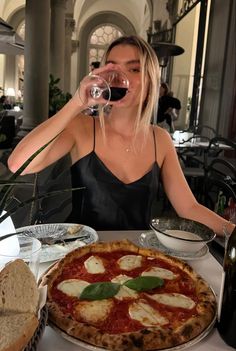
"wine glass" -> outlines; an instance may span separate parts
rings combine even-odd
[[[88,104],[89,109],[95,111],[99,109],[99,105],[102,105],[103,108],[111,102],[119,101],[125,96],[128,90],[129,86],[129,82],[127,77],[123,71],[117,70],[112,70],[108,71],[105,71],[98,74],[90,74],[84,78],[81,84],[83,84],[85,88],[85,92],[82,93],[82,89],[79,90],[80,99],[84,104]]]

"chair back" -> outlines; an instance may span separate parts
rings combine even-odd
[[[195,134],[201,135],[203,137],[205,136],[209,138],[210,139],[214,137],[218,136],[218,134],[214,128],[210,126],[206,125],[198,125],[195,129]]]
[[[216,158],[211,161],[211,163],[207,166],[206,171],[206,175],[207,173],[208,177],[217,177],[217,178],[225,180],[230,178],[234,181],[236,182],[236,166],[228,160],[221,158]]]
[[[209,208],[216,211],[218,213],[223,216],[225,216],[225,211],[229,206],[230,202],[236,203],[236,167],[232,163],[227,160],[219,158],[216,158],[211,161],[206,170],[205,183],[205,188],[206,192],[205,197],[205,205]]]

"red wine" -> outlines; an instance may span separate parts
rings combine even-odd
[[[226,248],[224,260],[224,268],[219,306],[220,311],[219,314],[218,330],[223,340],[229,345],[236,348],[236,228],[230,236],[227,243]]]
[[[128,89],[124,87],[110,87],[111,94],[110,99],[110,101],[117,101],[123,98],[126,94]],[[103,91],[102,95],[104,99],[109,100],[109,92],[110,91],[106,90],[104,91]]]

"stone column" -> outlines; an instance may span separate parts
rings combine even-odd
[[[72,32],[74,31],[75,25],[75,21],[72,17],[72,15],[68,15],[66,18],[65,25],[65,64],[64,87],[64,91],[67,92],[71,92],[71,64],[72,46]]]
[[[5,62],[5,85],[4,83],[5,89],[5,96],[6,94],[6,89],[9,88],[14,88],[15,90],[16,96],[17,94],[17,90],[18,86],[16,80],[16,56],[14,55],[6,55]]]
[[[54,78],[60,78],[60,81],[58,85],[64,91],[64,77],[65,55],[65,18],[66,6],[67,0],[51,0],[51,27],[50,50],[50,73],[53,74]]]
[[[48,118],[48,99],[49,91],[48,87],[49,73],[49,64],[50,14],[50,2],[47,0],[34,1],[36,0],[26,0],[25,13],[25,48],[24,52],[25,60],[24,83],[24,106],[23,129],[31,129]]]

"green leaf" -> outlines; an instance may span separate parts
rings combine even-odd
[[[45,144],[28,158],[18,170],[14,173],[11,176],[8,180],[13,184],[13,183],[16,179],[24,170],[36,156],[40,153],[52,142],[63,132],[60,132],[48,142]],[[3,187],[0,192],[0,214],[4,208],[5,205],[7,200],[11,193],[14,186],[15,185],[7,185]]]
[[[122,285],[124,285],[131,289],[138,291],[142,291],[151,290],[155,288],[163,286],[164,282],[165,281],[161,278],[152,276],[140,276],[138,277],[127,281]]]
[[[9,215],[13,215],[18,209],[22,208],[28,204],[37,201],[50,197],[55,196],[64,192],[68,192],[80,190],[85,189],[85,187],[76,187],[78,188],[74,188],[62,189],[53,191],[32,197],[31,198],[19,203],[15,206],[9,211],[5,214],[0,217],[0,223],[4,221]]]
[[[117,294],[120,288],[120,284],[116,283],[108,282],[100,282],[96,283],[93,283],[87,286],[82,292],[79,299],[96,300],[100,300],[112,297]]]
[[[0,188],[1,186],[10,185],[30,185],[30,186],[34,185],[34,183],[27,181],[12,181],[3,179],[2,181],[0,178]]]

